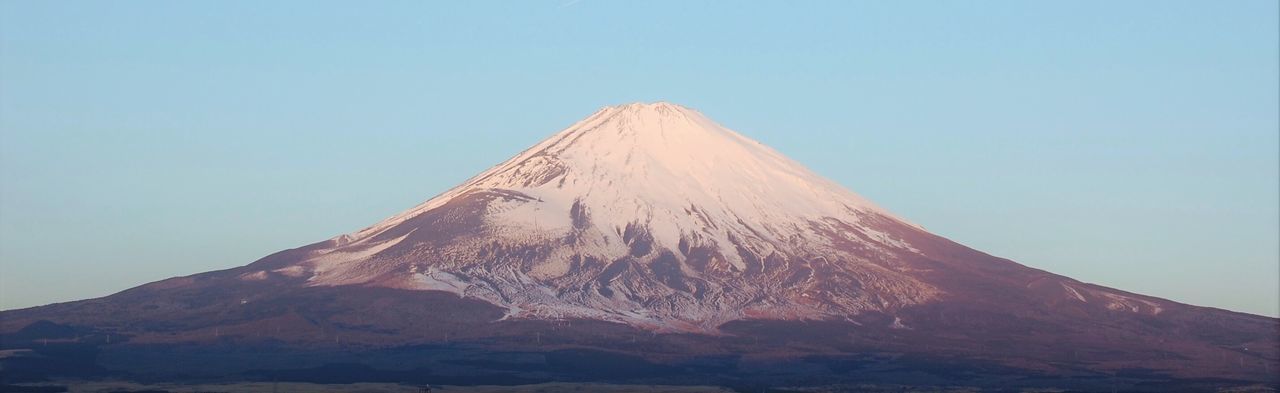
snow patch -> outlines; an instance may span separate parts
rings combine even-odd
[[[911,328],[903,323],[900,317],[895,316],[893,321],[890,326],[892,329],[907,330],[911,330]]]
[[[247,273],[240,275],[239,278],[244,281],[257,281],[264,280],[268,278],[268,273],[265,271],[256,271],[258,272]]]
[[[1061,286],[1072,296],[1079,301],[1084,303],[1088,303],[1085,297],[1084,297],[1075,289],[1062,282]]]

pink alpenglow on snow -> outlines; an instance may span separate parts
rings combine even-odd
[[[1279,320],[1195,306],[1086,283],[983,253],[932,234],[694,110],[665,102],[605,107],[512,158],[415,207],[359,231],[267,256],[246,266],[159,281],[102,298],[0,313],[0,339],[29,341],[48,332],[105,338],[101,365],[146,373],[188,359],[209,359],[196,368],[218,374],[293,367],[321,356],[338,363],[357,361],[340,355],[356,349],[399,365],[411,353],[421,366],[465,376],[511,372],[512,360],[539,353],[520,378],[553,380],[617,375],[619,369],[667,374],[674,381],[766,385],[796,380],[913,383],[927,371],[941,384],[983,382],[985,387],[1029,386],[1110,389],[1116,380],[1135,387],[1207,387],[1277,381]],[[598,375],[581,371],[605,358],[612,359]],[[1025,376],[1052,377],[1030,382]]]
[[[607,107],[445,193],[361,231],[338,237],[287,265],[248,273],[246,280],[270,273],[305,278],[307,286],[369,285],[452,292],[507,308],[509,318],[586,318],[620,322],[652,329],[714,332],[721,323],[746,318],[815,319],[848,318],[867,311],[888,312],[944,297],[948,291],[927,278],[943,269],[931,265],[953,246],[763,145],[714,122],[696,110],[667,102]],[[1062,299],[1155,315],[1163,309],[1160,302],[1101,289],[1050,276]]]

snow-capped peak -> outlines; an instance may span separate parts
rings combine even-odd
[[[892,231],[913,226],[765,146],[720,125],[693,109],[665,102],[606,107],[493,168],[420,205],[356,233],[333,239],[331,248],[316,251],[295,274],[317,285],[377,284],[407,288],[451,291],[509,307],[517,317],[574,315],[683,329],[700,329],[749,314],[797,316],[850,312],[918,302],[935,295],[934,289],[884,267],[893,252],[918,252]],[[894,289],[886,293],[851,290],[846,284],[862,288],[879,285]],[[851,247],[870,255],[849,254]]]
[[[636,103],[606,107],[505,162],[418,206],[358,233],[357,238],[377,232],[469,192],[486,189],[514,190],[566,208],[578,199],[593,210],[597,225],[604,228],[623,227],[630,223],[671,222],[688,216],[685,212],[691,205],[729,222],[782,225],[800,219],[827,217],[847,217],[851,211],[869,211],[889,216],[887,212],[863,198],[818,175],[768,147],[720,125],[695,110],[668,102]],[[655,235],[666,244],[678,240],[677,228],[657,228]]]

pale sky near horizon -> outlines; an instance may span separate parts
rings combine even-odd
[[[163,278],[244,265],[270,253],[351,232],[420,203],[606,105],[664,100],[692,107],[940,235],[997,256],[1085,281],[1188,303],[1273,316],[1280,315],[1280,11],[1277,1],[1031,1],[642,2],[571,0],[514,2],[145,1],[79,2],[0,1],[0,310],[101,296]]]

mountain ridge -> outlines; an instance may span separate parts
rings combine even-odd
[[[399,262],[416,280],[397,279],[379,284],[403,288],[451,291],[512,308],[513,316],[590,316],[656,327],[713,331],[715,325],[753,313],[819,317],[827,312],[806,304],[804,293],[775,296],[776,289],[754,291],[749,300],[725,292],[751,288],[750,280],[729,278],[734,274],[768,273],[776,269],[798,270],[809,277],[796,280],[816,281],[812,266],[790,266],[801,259],[848,260],[849,256],[799,254],[798,247],[836,247],[831,238],[879,246],[910,247],[859,221],[874,220],[918,228],[763,145],[715,123],[698,112],[672,103],[609,106],[433,199],[355,233],[334,238],[335,248],[317,251],[324,256],[282,270],[260,271],[258,276],[276,273],[310,275],[314,285],[365,283],[381,279],[348,272],[346,267],[372,257],[381,268]],[[474,261],[498,254],[453,248],[446,252],[470,254],[471,261],[447,269],[382,258],[419,228],[403,230],[393,237],[380,236],[428,212],[467,198],[482,199],[479,225],[488,231],[476,237],[493,241],[497,248],[549,249],[544,261],[506,274],[493,265],[479,275],[504,284],[498,287],[462,278],[477,276]],[[880,293],[881,300],[847,294],[831,297],[846,314],[868,307],[911,304],[936,291],[893,272],[863,266],[837,267],[846,282],[880,282],[906,291]],[[707,310],[705,296],[728,302]],[[666,301],[668,310],[656,312],[646,304]],[[567,277],[586,263],[588,276]],[[748,307],[761,301],[780,303],[777,307]],[[619,286],[627,299],[614,295]],[[840,231],[855,231],[859,234],[836,235]],[[573,290],[585,284],[591,289]]]
[[[980,374],[1007,383],[1047,386],[1017,378],[1116,378],[1145,383],[1194,380],[1211,385],[1217,380],[1278,382],[1274,370],[1280,363],[1280,319],[1194,306],[1083,282],[978,251],[924,230],[757,142],[721,126],[695,111],[666,102],[606,107],[515,156],[414,207],[352,233],[269,255],[245,266],[158,281],[102,298],[0,312],[0,342],[7,348],[34,348],[38,330],[78,332],[74,344],[111,355],[99,363],[142,372],[175,360],[208,358],[227,372],[251,372],[242,364],[219,360],[250,349],[283,359],[260,367],[288,367],[317,354],[340,360],[333,351],[359,350],[403,360],[398,348],[425,346],[467,359],[502,359],[517,350],[557,359],[567,351],[602,351],[581,357],[619,356],[669,371],[714,365],[735,381],[776,378],[759,374],[759,364],[785,365],[782,377],[850,382],[893,374],[902,367],[942,368],[940,381],[967,381]],[[517,372],[553,380],[573,373],[559,369],[555,373]],[[688,371],[681,378],[719,381],[705,373]],[[423,363],[446,371],[458,366],[423,358]],[[826,372],[805,365],[817,358]]]

